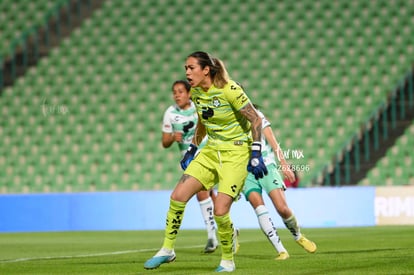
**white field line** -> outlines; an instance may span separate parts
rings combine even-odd
[[[48,260],[63,259],[86,258],[91,257],[106,256],[117,255],[135,253],[149,252],[153,251],[157,251],[160,249],[158,248],[150,248],[148,249],[127,250],[121,251],[106,252],[100,253],[85,254],[75,255],[70,255],[54,256],[36,257],[28,258],[24,258],[8,259],[0,260],[0,264],[5,263],[11,263],[22,262],[40,260]],[[179,249],[191,249],[195,248],[204,247],[204,245],[196,245],[198,246],[193,246],[179,247]],[[238,241],[241,243],[250,242],[248,241],[244,241],[242,242]]]
[[[139,250],[130,250],[120,251],[108,252],[100,253],[84,254],[76,255],[48,256],[42,257],[24,258],[10,259],[0,260],[0,263],[8,263],[21,262],[37,260],[47,260],[62,259],[83,258],[92,257],[103,256],[118,255],[132,253],[136,253],[153,251],[157,251],[157,249],[141,249]]]

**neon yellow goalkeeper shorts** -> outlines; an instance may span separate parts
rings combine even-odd
[[[218,184],[217,191],[228,195],[237,199],[243,187],[248,173],[247,169],[247,165],[250,155],[250,150],[246,145],[245,150],[236,149],[238,150],[221,150],[219,151],[209,146],[205,146],[189,165],[184,173],[193,177],[200,181],[206,190],[211,189],[217,182]]]

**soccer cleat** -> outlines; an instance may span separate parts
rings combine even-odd
[[[218,245],[218,241],[214,239],[208,239],[207,243],[204,249],[204,253],[211,253],[215,251],[217,249]]]
[[[289,258],[289,255],[287,251],[285,252],[283,252],[279,253],[279,255],[274,259],[277,260],[285,260]]]
[[[146,269],[154,269],[158,268],[161,264],[173,262],[176,258],[175,252],[172,250],[168,250],[163,248],[161,249],[160,249],[158,253],[150,259],[145,262],[144,267]]]
[[[215,272],[232,272],[236,269],[233,261],[226,260],[222,260],[220,263],[220,265],[216,268]]]
[[[317,249],[317,247],[315,243],[306,238],[302,235],[296,242],[301,246],[308,252],[310,253],[314,253]]]
[[[234,229],[234,230],[232,238],[232,250],[235,255],[238,251],[240,247],[240,245],[238,239],[239,233],[239,229],[235,228]]]

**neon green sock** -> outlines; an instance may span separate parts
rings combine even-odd
[[[184,217],[184,212],[186,205],[186,203],[182,202],[180,202],[170,199],[170,204],[169,209],[167,213],[166,225],[165,230],[165,236],[164,240],[163,247],[168,249],[173,250],[175,245],[177,235],[179,231],[182,221],[183,215]]]
[[[217,223],[219,240],[220,240],[222,254],[221,259],[224,260],[233,260],[232,241],[233,232],[234,232],[233,228],[233,224],[231,220],[230,216],[228,213],[222,216],[214,216],[216,223]]]

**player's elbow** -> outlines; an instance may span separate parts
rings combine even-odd
[[[162,144],[163,148],[169,148],[171,146],[172,142],[164,141],[163,139]]]
[[[169,133],[164,133],[164,131],[161,139],[161,141],[163,148],[168,148],[174,143],[174,139],[173,135]]]

